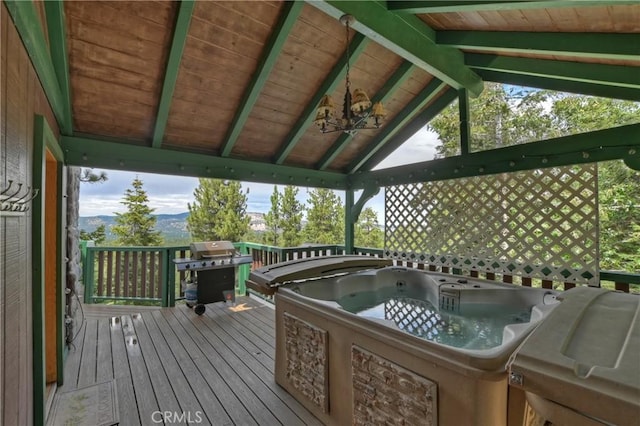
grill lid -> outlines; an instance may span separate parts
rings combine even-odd
[[[207,242],[195,242],[191,243],[190,247],[192,259],[199,259],[215,257],[223,257],[221,256],[229,257],[234,255],[236,250],[231,241],[209,241]]]

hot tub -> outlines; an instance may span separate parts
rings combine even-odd
[[[466,425],[507,425],[508,389],[506,366],[511,355],[526,336],[557,304],[556,292],[398,267],[386,267],[337,276],[291,282],[278,288],[276,299],[276,380],[326,424],[396,424],[400,420],[413,424]]]

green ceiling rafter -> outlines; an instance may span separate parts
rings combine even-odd
[[[65,127],[73,130],[72,109],[72,104],[70,86],[69,66],[66,42],[66,30],[63,1],[61,0],[52,0],[44,2],[49,40],[50,52],[54,69],[63,99],[63,105],[66,122]]]
[[[604,59],[637,60],[640,55],[640,34],[634,33],[573,33],[529,32],[477,31],[438,31],[436,39],[438,44],[445,45],[461,49],[470,50],[494,51],[533,54],[551,54],[555,56],[587,57]]]
[[[285,139],[285,143],[274,156],[276,164],[282,164],[306,131],[316,115],[317,107],[325,94],[332,93],[337,87],[346,72],[347,61],[343,54],[335,65],[304,110]],[[355,62],[357,58],[364,50],[368,41],[362,34],[356,33],[353,38],[349,46],[351,60]]]
[[[636,101],[640,101],[640,90],[623,87],[619,87],[575,81],[564,80],[548,77],[543,77],[485,70],[478,70],[478,74],[486,81],[490,81],[495,82],[564,92],[626,100]]]
[[[270,74],[285,43],[291,29],[295,23],[304,5],[304,2],[288,1],[283,8],[283,10],[278,22],[274,28],[270,39],[267,44],[260,62],[246,91],[227,134],[225,138],[225,143],[221,150],[221,156],[225,157],[229,156],[256,101]]]
[[[389,168],[352,176],[350,182],[350,187],[356,189],[365,187],[372,182],[377,185],[386,186],[419,182],[424,182],[518,171],[621,159],[626,160],[640,157],[640,123],[612,128],[502,148],[472,153],[464,156],[456,156],[397,167]]]
[[[386,102],[395,92],[409,77],[415,68],[410,62],[404,61],[398,68],[376,95],[372,99],[372,103],[381,102]],[[329,165],[343,150],[347,146],[351,139],[350,135],[346,133],[342,133],[337,139],[332,146],[318,163],[316,167],[319,170],[325,170]]]
[[[513,57],[485,54],[465,54],[465,61],[471,68],[553,78],[564,80],[575,81],[620,87],[624,87],[636,89],[640,89],[640,67],[635,67],[594,63],[589,63]]]
[[[435,98],[447,85],[443,82],[434,77],[421,92],[417,95],[389,122],[384,124],[373,139],[365,149],[364,151],[347,166],[348,173],[354,173],[361,169],[364,164],[401,128],[415,116],[421,109]]]
[[[457,89],[466,88],[472,96],[477,96],[483,91],[483,83],[479,76],[464,64],[464,59],[461,52],[457,49],[436,44],[433,37],[433,30],[416,17],[408,15],[401,15],[388,11],[384,2],[376,1],[351,1],[329,0],[327,1],[309,1],[309,3],[337,19],[343,14],[351,14],[357,19],[352,28],[368,37],[372,40]]]
[[[195,0],[182,0],[178,6],[177,16],[173,36],[166,67],[163,85],[158,108],[152,141],[152,148],[160,148],[162,144],[167,123],[171,104],[177,80],[182,57],[195,4]]]
[[[372,169],[404,143],[417,132],[425,126],[445,108],[455,100],[459,98],[459,92],[455,89],[449,88],[425,109],[400,130],[382,147],[363,164],[360,170],[369,171]]]
[[[276,184],[321,187],[339,190],[346,189],[346,175],[334,172],[310,170],[305,168],[277,165],[229,158],[215,157],[211,155],[181,152],[169,149],[155,149],[151,147],[87,138],[64,136],[60,142],[65,155],[65,160],[68,165],[87,167],[95,167],[118,170],[127,170],[175,175],[215,178]]]
[[[395,0],[391,1],[387,1],[387,6],[390,11],[414,14],[445,13],[448,12],[468,12],[485,10],[516,10],[569,7],[598,6],[608,6],[618,4],[637,4],[637,1],[597,0],[568,0],[546,1],[526,0],[504,1],[484,1],[466,0],[460,1],[450,0],[430,1]]]
[[[42,27],[33,1],[5,0],[6,5],[30,58],[57,121],[62,134],[72,135],[71,117],[66,115],[65,99],[60,87],[52,59],[50,55]]]

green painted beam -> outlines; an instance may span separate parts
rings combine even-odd
[[[470,110],[468,94],[465,90],[460,90],[459,95],[459,113],[460,145],[460,151],[462,155],[469,154],[470,138],[471,127],[470,120]]]
[[[356,189],[365,187],[372,182],[377,185],[386,186],[419,182],[424,182],[518,171],[621,159],[637,158],[640,154],[640,123],[613,128],[502,148],[472,153],[462,156],[456,156],[413,164],[379,170],[352,176],[350,187]]]
[[[476,54],[470,53],[465,55],[465,63],[475,69],[479,69],[544,77],[550,77],[558,79],[637,89],[640,88],[640,67],[578,62],[515,57],[486,54]]]
[[[443,82],[434,77],[426,87],[407,104],[390,122],[385,124],[378,132],[374,138],[362,152],[347,167],[348,173],[351,174],[359,171],[367,161],[372,156],[399,130],[415,116],[421,109],[435,98],[447,85]]]
[[[166,66],[164,80],[157,112],[152,141],[152,147],[156,148],[160,148],[162,144],[167,123],[171,104],[177,80],[182,57],[195,4],[195,0],[183,0],[179,3],[172,41]]]
[[[486,81],[530,87],[565,92],[595,96],[636,101],[640,101],[640,90],[636,89],[576,81],[562,80],[550,77],[544,77],[520,74],[514,74],[506,72],[501,72],[485,70],[478,70],[478,74]]]
[[[30,58],[56,119],[62,134],[68,135],[72,134],[71,119],[66,114],[65,99],[60,88],[54,67],[35,6],[33,1],[4,0],[8,10]]]
[[[450,88],[400,130],[372,156],[369,159],[360,169],[364,171],[369,171],[391,154],[417,132],[425,126],[437,115],[452,102],[459,97],[458,90]]]
[[[337,19],[344,13],[353,15],[356,19],[353,28],[371,39],[417,66],[457,89],[466,88],[472,96],[477,96],[483,91],[483,82],[470,68],[465,65],[463,55],[458,49],[436,45],[433,36],[433,30],[416,17],[407,15],[400,15],[387,11],[385,2],[373,1],[351,1],[330,0],[326,1],[309,1],[309,3]]]
[[[96,139],[73,137],[63,137],[61,143],[67,165],[156,173],[175,175],[225,179],[276,184],[329,188],[339,190],[346,190],[346,175],[334,172],[310,170],[306,168],[295,167],[228,158],[163,149],[107,141]]]
[[[555,1],[549,0],[545,1],[527,0],[483,1],[467,0],[459,1],[451,0],[429,1],[397,0],[387,1],[387,6],[389,11],[416,14],[443,13],[452,12],[466,12],[496,10],[515,10],[572,7],[597,6],[607,6],[619,4],[637,4],[637,1],[597,0],[571,0]]]
[[[346,58],[343,54],[338,62],[327,76],[290,131],[286,137],[284,143],[276,154],[274,163],[278,164],[282,164],[306,131],[311,123],[315,118],[317,108],[324,95],[332,92],[338,87],[346,73],[346,69],[347,63]],[[356,33],[351,41],[349,49],[352,63],[356,61],[358,56],[364,51],[368,40],[361,34]]]
[[[279,19],[274,28],[255,72],[243,96],[242,100],[231,125],[226,135],[224,144],[221,149],[221,156],[225,157],[229,156],[259,95],[267,81],[270,74],[278,58],[291,30],[297,19],[304,5],[304,2],[289,1],[285,3]]]
[[[625,60],[637,60],[640,55],[640,34],[636,33],[570,33],[548,32],[514,32],[492,31],[438,31],[436,38],[437,44],[468,50],[493,51],[532,54],[551,54],[555,56],[563,56]]]
[[[49,42],[50,54],[60,90],[62,95],[65,120],[65,127],[69,129],[73,129],[71,92],[70,85],[69,66],[66,42],[66,30],[63,1],[61,0],[53,0],[44,2],[47,23],[47,27]]]
[[[384,85],[372,99],[372,103],[381,102],[386,102],[395,92],[409,77],[414,69],[414,67],[409,61],[404,61]],[[315,167],[319,170],[325,170],[335,158],[344,150],[351,140],[351,135],[343,132],[337,139],[331,147],[325,154]]]

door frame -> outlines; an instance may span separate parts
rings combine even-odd
[[[44,241],[46,205],[45,200],[47,151],[56,159],[57,179],[56,189],[58,202],[56,210],[56,234],[57,238],[55,258],[56,272],[56,349],[57,385],[63,384],[64,349],[64,277],[63,256],[66,245],[63,233],[63,225],[64,163],[64,154],[46,119],[41,115],[34,115],[34,138],[32,184],[34,189],[39,189],[40,195],[33,200],[32,205],[32,314],[33,352],[33,424],[44,424],[46,419],[46,360],[45,337],[45,249]]]

